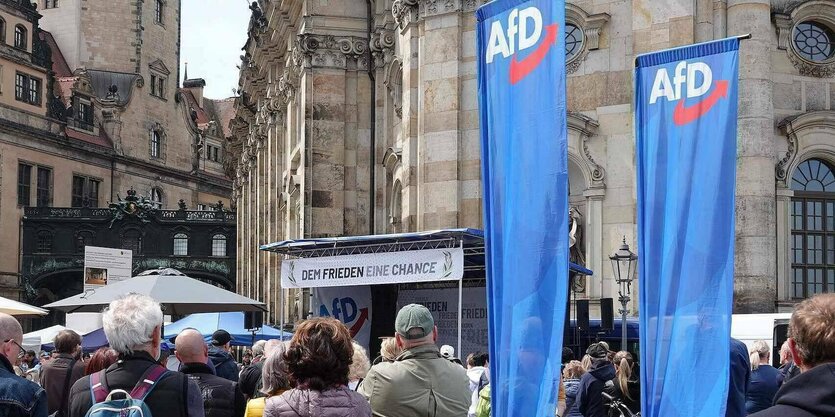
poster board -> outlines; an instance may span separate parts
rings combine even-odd
[[[123,249],[108,248],[89,246],[85,246],[85,250],[83,283],[84,291],[94,290],[108,284],[122,281],[131,278],[132,272],[132,251]]]

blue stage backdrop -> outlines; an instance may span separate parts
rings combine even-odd
[[[567,291],[568,263],[567,144],[565,94],[564,0],[495,0],[477,10],[478,78],[479,88],[488,293],[492,409],[495,416],[553,417],[555,412]]]
[[[734,232],[734,198],[736,163],[738,39],[734,38],[638,56],[636,62],[636,108],[638,200],[638,253],[641,258],[639,279],[642,415],[650,417],[714,417],[724,415],[729,376],[730,322],[733,296]]]

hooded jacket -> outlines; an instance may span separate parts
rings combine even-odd
[[[749,415],[749,417],[824,417],[835,416],[835,362],[820,365],[800,374],[784,384],[777,392],[773,406],[765,410]]]
[[[208,355],[215,368],[215,374],[220,377],[224,378],[231,381],[238,382],[239,377],[237,364],[231,354],[220,348],[215,346],[209,346]]]
[[[595,360],[591,368],[581,377],[576,401],[578,410],[583,417],[606,417],[606,411],[604,406],[603,393],[606,382],[614,378],[616,373],[614,366],[606,360]]]
[[[269,397],[266,401],[263,417],[371,417],[371,409],[369,404],[361,395],[343,386],[337,388],[321,391],[302,389],[292,389],[278,396]]]
[[[469,380],[469,388],[472,393],[471,398],[471,404],[468,413],[469,417],[476,417],[476,409],[479,398],[479,392],[483,387],[487,385],[489,381],[487,368],[480,366],[477,367],[474,367],[467,370],[467,376]]]

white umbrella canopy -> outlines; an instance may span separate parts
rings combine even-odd
[[[240,295],[186,276],[177,270],[169,268],[162,268],[143,272],[133,278],[106,286],[51,303],[45,306],[69,313],[80,312],[100,312],[112,301],[128,293],[142,294],[151,297],[163,306],[164,314],[185,315],[195,313],[241,311],[267,311],[264,303]]]
[[[22,345],[28,350],[40,350],[41,345],[52,343],[54,338],[60,331],[68,329],[69,328],[59,325],[55,325],[50,327],[36,331],[24,334]]]
[[[1,297],[0,298],[0,313],[5,313],[14,316],[40,316],[47,315],[48,311],[38,307],[33,306],[17,301]]]

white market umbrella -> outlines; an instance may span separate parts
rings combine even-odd
[[[33,306],[17,301],[1,297],[0,298],[0,313],[5,313],[14,316],[40,316],[47,315],[48,311],[38,307]]]
[[[162,268],[143,272],[133,278],[108,285],[49,304],[45,306],[69,313],[80,312],[100,312],[112,301],[128,293],[144,294],[161,303],[165,315],[186,315],[194,313],[240,311],[266,311],[266,305],[260,302],[186,276],[177,270],[169,268]]]
[[[52,343],[55,337],[60,331],[67,330],[67,327],[59,325],[55,325],[50,327],[36,331],[24,334],[22,345],[28,350],[40,350],[41,345]]]

